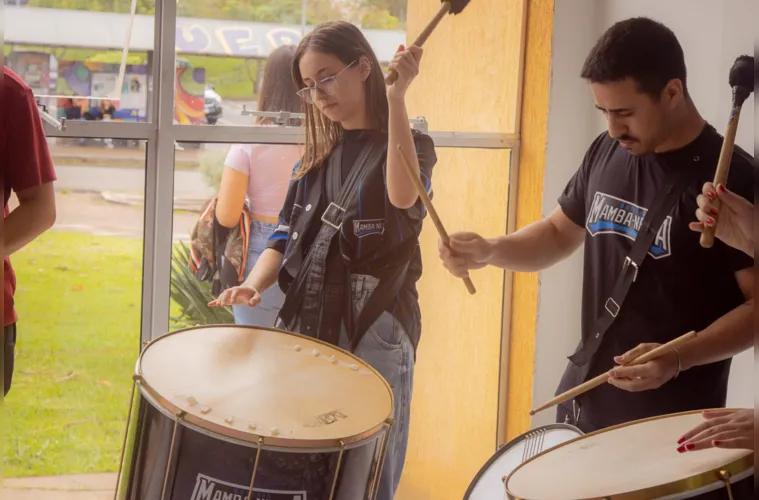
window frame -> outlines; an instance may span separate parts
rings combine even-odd
[[[172,234],[173,215],[175,145],[181,142],[222,143],[300,144],[302,132],[298,127],[209,126],[174,124],[175,59],[177,8],[176,2],[155,0],[155,36],[154,55],[152,59],[153,91],[148,94],[148,122],[142,123],[99,122],[63,122],[61,128],[45,122],[47,137],[66,138],[105,138],[142,140],[146,142],[145,199],[145,218],[143,250],[141,340],[144,344],[169,331]],[[523,13],[517,94],[515,134],[432,131],[428,132],[438,148],[465,148],[510,150],[510,158],[507,224],[504,229],[507,234],[516,230],[516,208],[520,155],[520,125],[524,70],[524,57],[526,40],[527,0],[522,0]],[[498,412],[499,442],[504,442],[501,434],[505,433],[506,399],[508,353],[512,295],[513,272],[504,272],[504,283],[501,360],[501,397]],[[421,117],[411,121],[426,129],[430,125]]]

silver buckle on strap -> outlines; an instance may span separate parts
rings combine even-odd
[[[626,258],[623,264],[623,271],[624,269],[625,271],[628,266],[632,266],[634,267],[634,271],[633,282],[635,282],[637,278],[639,269],[636,263],[632,261],[631,257],[626,257]]]
[[[619,305],[612,297],[608,298],[605,304],[605,308],[612,316],[616,318],[620,310],[620,306]]]
[[[345,209],[339,206],[332,201],[321,216],[321,221],[326,224],[334,228],[335,230],[340,231],[342,224],[342,216],[345,212]],[[331,215],[335,215],[334,219],[339,219],[340,221],[338,225],[334,224],[334,223],[327,219],[328,214]],[[334,211],[338,211],[337,213]]]

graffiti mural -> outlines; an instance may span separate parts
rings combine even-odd
[[[119,65],[96,62],[68,61],[60,61],[57,85],[57,94],[72,96],[73,102],[66,98],[57,99],[59,117],[74,116],[78,113],[85,114],[100,105],[100,100],[92,100],[87,97],[107,97],[113,95],[119,72]],[[121,93],[121,100],[111,102],[116,109],[112,117],[113,121],[145,121],[147,116],[147,78],[148,68],[144,65],[127,65],[125,69],[125,75]],[[72,114],[71,109],[73,105],[78,111]]]
[[[16,73],[37,93],[46,93],[50,88],[50,68],[51,58],[49,54],[39,52],[27,51],[14,51],[9,54],[8,66]]]
[[[262,31],[261,25],[246,26],[239,24],[229,26],[213,27],[208,24],[189,23],[176,25],[176,49],[178,53],[199,54],[217,54],[221,52],[225,55],[239,57],[265,57],[273,50],[285,44],[297,45],[302,37],[299,30],[283,26],[279,26]]]
[[[112,92],[118,77],[119,65],[76,61],[60,61],[59,66],[59,75],[56,92],[60,95],[71,96],[72,101],[67,98],[57,99],[59,117],[76,116],[70,110],[73,105],[82,116],[89,111],[91,106],[98,106],[98,101],[88,97],[108,97]],[[193,67],[189,62],[177,59],[175,98],[175,119],[178,123],[193,124],[205,124],[203,91],[205,83],[205,69]],[[147,121],[148,80],[148,67],[144,65],[127,65],[120,100],[112,103],[116,108],[113,121]]]
[[[175,122],[182,124],[205,124],[204,102],[205,70],[201,68],[195,68],[188,61],[177,59],[175,95]]]

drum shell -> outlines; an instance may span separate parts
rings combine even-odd
[[[464,495],[463,500],[481,500],[495,498],[500,498],[504,491],[503,478],[513,471],[517,464],[539,453],[572,439],[572,435],[579,437],[583,435],[582,431],[572,425],[559,423],[554,423],[533,429],[511,440],[500,448],[481,468],[475,476]]]
[[[258,450],[256,445],[218,436],[175,418],[162,409],[158,409],[145,395],[140,394],[139,415],[132,416],[137,420],[137,434],[128,470],[126,493],[122,500],[213,500],[217,490],[222,492],[220,497],[235,500],[247,500],[252,475]],[[263,445],[256,474],[253,500],[328,500],[339,458],[341,471],[334,498],[342,500],[358,500],[370,498],[381,445],[387,431],[383,430],[370,438],[345,450],[341,460],[339,449],[305,450],[273,448]],[[162,494],[166,480],[166,492]]]
[[[376,494],[392,413],[392,389],[377,371],[352,354],[315,339],[277,329],[223,325],[176,330],[146,345],[135,366],[135,382],[117,488],[116,500],[248,500],[254,478],[252,500],[358,500],[372,498]],[[309,370],[332,381],[319,385],[315,393],[310,383],[303,391],[293,384],[293,373],[307,374],[318,381]],[[206,377],[209,362],[218,358],[236,363],[211,366],[213,378]],[[369,406],[362,403],[351,394],[376,397]],[[271,426],[272,420],[284,422],[282,432]],[[259,428],[252,424],[260,418],[270,424]],[[314,413],[326,405],[336,412]],[[244,401],[244,407],[229,405],[229,401]],[[288,390],[280,390],[279,383],[288,384]],[[267,368],[266,377],[255,376]],[[213,399],[213,408],[202,403]],[[282,408],[292,408],[291,413],[282,413]],[[315,421],[303,416],[318,415]],[[332,399],[331,392],[344,397]],[[334,386],[352,390],[327,389]],[[252,397],[238,397],[247,393]]]

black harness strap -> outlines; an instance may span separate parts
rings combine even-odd
[[[633,245],[631,252],[625,260],[620,274],[616,281],[611,294],[605,302],[603,314],[597,319],[589,336],[584,339],[580,348],[568,358],[574,365],[586,367],[586,377],[590,362],[600,346],[604,336],[615,320],[621,309],[632,285],[636,280],[641,266],[666,217],[680,198],[687,186],[690,178],[690,170],[686,168],[680,168],[675,171],[662,189],[661,194],[646,214]]]
[[[358,187],[368,171],[374,166],[369,163],[382,161],[386,146],[370,140],[362,150],[343,184],[342,181],[342,143],[339,144],[331,156],[326,166],[325,188],[327,183],[340,183],[340,190],[336,200],[332,201],[322,214],[320,230],[311,246],[287,295],[280,314],[286,328],[291,330],[297,328],[301,333],[312,336],[336,345],[339,343],[339,333],[344,311],[342,298],[346,295],[345,286],[346,280],[350,291],[350,273],[345,266],[328,266],[331,248],[342,227],[346,207],[357,195]],[[333,274],[342,272],[348,273],[347,278]]]

